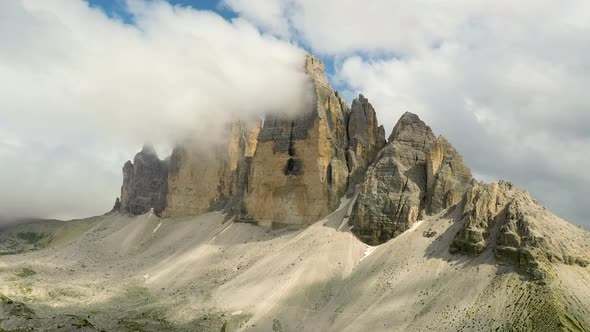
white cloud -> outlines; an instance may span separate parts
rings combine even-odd
[[[127,25],[78,0],[20,1],[0,1],[0,92],[0,163],[3,167],[0,176],[0,215],[40,215],[46,217],[80,217],[104,212],[109,209],[120,187],[122,163],[136,152],[145,140],[161,143],[170,143],[189,132],[202,140],[213,139],[227,121],[275,112],[296,112],[306,105],[308,80],[303,71],[304,54],[301,49],[268,35],[261,35],[255,27],[241,18],[229,23],[215,13],[171,6],[166,2],[134,0],[127,3],[135,24]]]
[[[284,8],[284,21],[290,24],[289,30],[315,52],[335,57],[337,66],[333,77],[350,92],[363,94],[369,98],[388,132],[404,110],[417,113],[439,133],[448,137],[480,177],[510,180],[527,189],[557,213],[576,222],[590,225],[590,209],[585,202],[590,184],[590,158],[586,155],[590,148],[590,99],[587,91],[590,80],[590,2],[584,0],[464,1],[426,1],[378,0],[367,2],[352,1],[274,0]]]
[[[264,30],[271,31],[275,34],[284,38],[289,37],[289,25],[285,17],[287,8],[286,4],[279,1],[269,0],[250,0],[246,2],[241,0],[221,0],[222,5],[230,8],[244,18],[253,22]]]
[[[287,30],[291,31],[291,36],[299,37],[317,53],[335,55],[361,50],[375,52],[384,51],[412,54],[424,51],[450,35],[463,24],[461,18],[478,8],[469,0],[441,1],[415,0],[411,1],[390,1],[386,0],[360,2],[356,0],[265,0],[264,5],[250,6],[251,0],[224,0],[231,8],[264,29],[271,29],[277,25],[281,28],[276,33],[283,34]],[[288,28],[282,25],[289,24]],[[283,16],[278,17],[277,12]]]

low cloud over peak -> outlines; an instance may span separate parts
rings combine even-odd
[[[171,5],[163,1],[132,0],[126,3],[133,24],[127,24],[80,0],[57,1],[0,1],[0,68],[2,97],[0,101],[0,160],[2,167],[0,178],[0,209],[4,215],[23,217],[34,216],[67,218],[93,215],[108,210],[120,186],[122,161],[132,156],[146,139],[165,147],[189,134],[200,138],[204,142],[215,139],[229,121],[276,112],[295,114],[305,108],[309,99],[309,79],[304,72],[305,52],[292,44],[261,33],[247,21],[237,18],[230,22],[213,12]]]

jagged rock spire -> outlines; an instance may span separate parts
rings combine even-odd
[[[425,145],[423,143],[432,141],[435,137],[430,127],[423,122],[416,114],[409,112],[405,112],[400,118],[394,127],[388,139],[389,144],[394,141],[410,143],[420,148]]]
[[[147,142],[142,146],[142,150],[138,154],[143,156],[146,155],[158,156],[156,151],[155,148],[151,142]]]
[[[351,174],[350,175],[348,193],[352,194],[356,186],[362,179],[368,167],[375,159],[378,153],[386,144],[384,130],[383,126],[378,125],[376,113],[373,107],[363,95],[359,93],[359,96],[353,100],[347,126],[347,130],[349,143],[347,154],[347,160]]]

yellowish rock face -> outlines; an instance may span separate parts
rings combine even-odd
[[[323,65],[317,58],[307,57],[306,70],[313,80],[315,96],[314,106],[305,114],[295,119],[268,117],[260,134],[256,151],[253,156],[244,201],[244,213],[242,219],[263,223],[309,224],[326,215],[336,207],[340,198],[346,190],[348,175],[348,168],[345,158],[347,144],[345,119],[347,110],[345,104],[330,87],[323,71]]]
[[[174,217],[187,216],[201,214],[209,210],[212,206],[221,201],[228,192],[227,185],[220,186],[221,183],[226,182],[230,175],[230,156],[226,155],[213,153],[199,153],[182,148],[178,148],[174,150],[171,160],[172,163],[168,180],[168,184],[167,207],[163,214],[165,217]]]
[[[247,149],[252,150],[256,149],[258,127],[247,128],[242,122],[236,122],[229,127],[227,140],[214,147],[204,150],[186,143],[175,148],[171,157],[168,181],[168,191],[166,209],[162,215],[169,217],[175,217],[195,215],[224,207],[225,203],[239,192],[240,180],[238,176],[240,172],[239,167],[245,167],[244,157],[248,154]]]
[[[253,127],[247,130],[246,139],[245,144],[244,157],[253,157],[254,154],[256,150],[258,141],[258,136],[260,132],[262,125],[261,121],[259,120]]]
[[[427,185],[428,197],[426,212],[430,214],[435,214],[460,202],[466,190],[471,186],[472,178],[471,170],[465,164],[462,157],[448,141],[443,136],[439,136],[431,145],[427,154]]]

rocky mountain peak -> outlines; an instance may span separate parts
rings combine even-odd
[[[378,125],[376,113],[373,107],[363,95],[359,93],[359,96],[353,100],[348,121],[347,131],[349,143],[347,154],[347,160],[350,171],[348,194],[352,194],[356,186],[362,179],[368,167],[375,159],[378,153],[386,143],[383,127]]]
[[[319,82],[326,85],[330,85],[329,84],[328,80],[325,74],[323,62],[318,58],[312,55],[308,54],[306,55],[305,68],[306,72],[316,83]]]
[[[383,243],[407,230],[419,219],[425,215],[438,213],[459,203],[464,193],[471,185],[472,177],[470,169],[464,164],[461,156],[443,136],[436,138],[431,129],[415,114],[406,112],[399,120],[393,130],[388,143],[380,152],[374,163],[370,166],[360,187],[351,217],[354,232],[364,241],[371,244]]]
[[[139,153],[135,155],[133,163],[127,160],[123,168],[123,183],[121,189],[121,199],[119,207],[121,211],[128,212],[135,214],[142,214],[147,212],[153,208],[157,213],[161,213],[164,209],[166,205],[168,166],[168,162],[159,159],[155,150],[150,144],[146,144]]]
[[[388,139],[388,142],[397,141],[402,142],[406,142],[413,145],[422,145],[426,142],[433,141],[435,137],[430,127],[423,122],[416,114],[409,112],[405,112],[398,121]]]
[[[140,152],[138,153],[141,155],[145,155],[158,156],[154,146],[151,143],[147,142],[146,144],[145,142]]]

